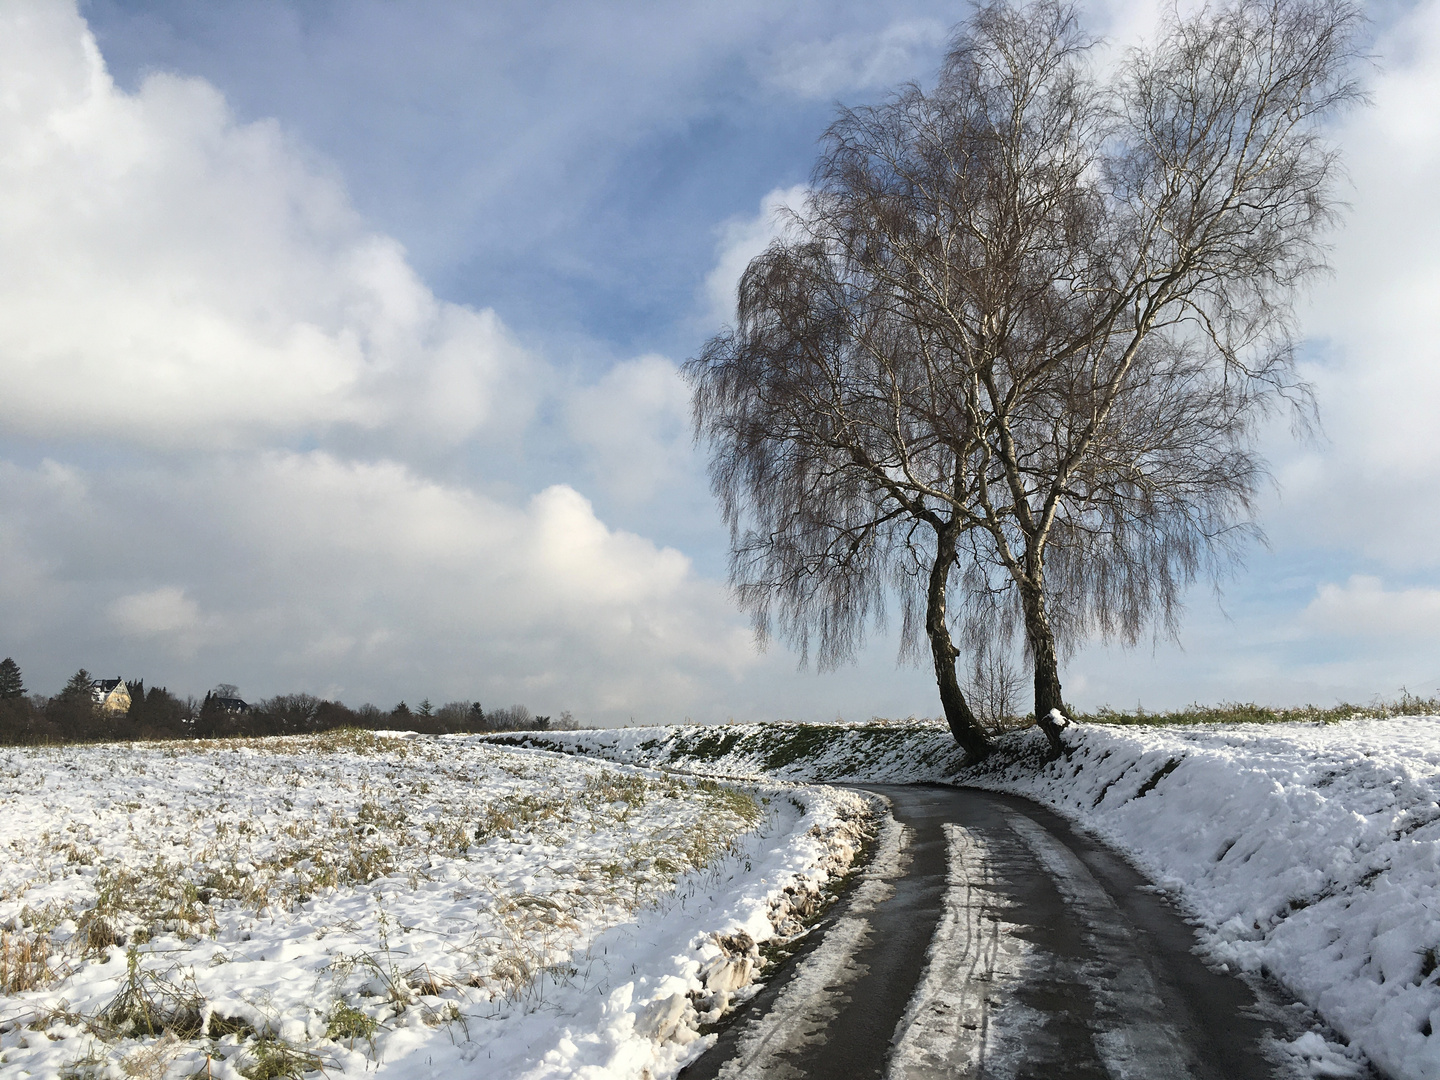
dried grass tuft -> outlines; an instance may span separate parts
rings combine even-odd
[[[139,1047],[127,1054],[121,1061],[121,1069],[126,1076],[139,1080],[162,1080],[171,1062],[182,1050],[180,1040],[171,1032],[167,1032],[163,1037],[150,1044]]]
[[[374,1039],[381,1026],[378,1021],[361,1010],[342,1001],[336,1001],[327,1019],[326,1037],[336,1042],[347,1042],[352,1050],[357,1037],[369,1044],[373,1056],[374,1050]]]
[[[53,980],[53,975],[49,962],[52,956],[51,942],[46,934],[17,931],[0,931],[0,991],[6,994],[14,994],[42,988]]]
[[[319,1055],[295,1046],[273,1035],[264,1035],[246,1045],[245,1052],[251,1062],[237,1070],[248,1080],[278,1080],[284,1078],[299,1080],[307,1073],[323,1070],[324,1063]]]

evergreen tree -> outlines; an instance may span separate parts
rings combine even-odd
[[[94,698],[91,673],[82,668],[70,678],[63,689],[46,705],[45,712],[47,720],[57,725],[60,738],[70,740],[89,740],[101,736],[100,712]]]
[[[73,703],[84,701],[93,702],[93,676],[85,669],[81,667],[69,680],[58,696],[65,701]]]
[[[207,692],[198,712],[195,730],[198,737],[217,737],[227,734],[226,728],[230,726],[227,722],[229,718],[212,692]]]
[[[180,733],[184,732],[187,719],[185,705],[164,687],[151,687],[145,694],[145,717],[149,723]]]
[[[6,657],[0,664],[0,699],[16,698],[23,696],[25,692],[20,669],[13,659]]]

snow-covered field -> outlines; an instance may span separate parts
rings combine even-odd
[[[856,796],[826,788],[737,787],[454,737],[437,739],[348,732],[290,739],[0,750],[0,1072],[7,1076],[265,1078],[323,1068],[327,1074],[446,1075],[468,1061],[485,1076],[670,1076],[709,1042],[696,1031],[746,990],[757,971],[758,943],[797,932],[825,884],[848,867],[865,829],[866,807]]]
[[[790,779],[958,782],[1026,795],[1051,806],[1121,850],[1194,914],[1200,946],[1211,962],[1272,976],[1317,1012],[1387,1075],[1408,1080],[1440,1079],[1440,717],[1408,717],[1332,724],[1214,725],[1152,728],[1076,725],[1065,732],[1070,759],[1043,763],[1044,740],[1034,729],[1005,737],[997,754],[981,768],[963,771],[946,729],[937,724],[638,729],[548,736],[572,751],[626,761],[654,761],[737,777],[783,776]],[[1317,1075],[1346,1075],[1318,1035],[1295,1045]]]

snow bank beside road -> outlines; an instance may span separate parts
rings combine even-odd
[[[994,760],[963,775],[966,783],[1025,795],[1056,808],[1128,854],[1156,881],[1176,893],[1198,919],[1202,947],[1213,962],[1274,975],[1387,1073],[1408,1080],[1440,1079],[1440,717],[1353,721],[1332,725],[1288,724],[1144,729],[1082,725],[1065,731],[1071,758],[1042,766],[1044,741],[1037,731],[1016,736]]]
[[[684,900],[641,913],[634,922],[618,926],[590,942],[583,955],[590,966],[586,984],[528,1014],[502,1037],[477,1037],[460,1055],[478,1065],[484,1052],[485,1075],[526,1080],[612,1080],[671,1077],[715,1040],[696,1035],[699,1024],[717,1020],[733,1001],[753,992],[759,971],[757,946],[802,932],[801,920],[824,887],[847,870],[862,841],[866,807],[857,796],[828,787],[775,795],[775,801],[801,799],[801,815],[779,815],[783,821],[746,846],[725,880],[702,889],[689,888]]]

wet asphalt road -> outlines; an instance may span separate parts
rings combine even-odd
[[[1266,1045],[1304,1031],[1303,1016],[1266,989],[1208,969],[1191,951],[1195,934],[1172,906],[1120,857],[1075,831],[1061,818],[1024,799],[972,790],[930,786],[864,786],[889,800],[899,825],[882,832],[878,853],[859,885],[828,914],[800,954],[749,1003],[712,1049],[683,1073],[685,1080],[738,1077],[927,1080],[931,1078],[1151,1080],[1253,1080],[1294,1076],[1293,1066]]]

